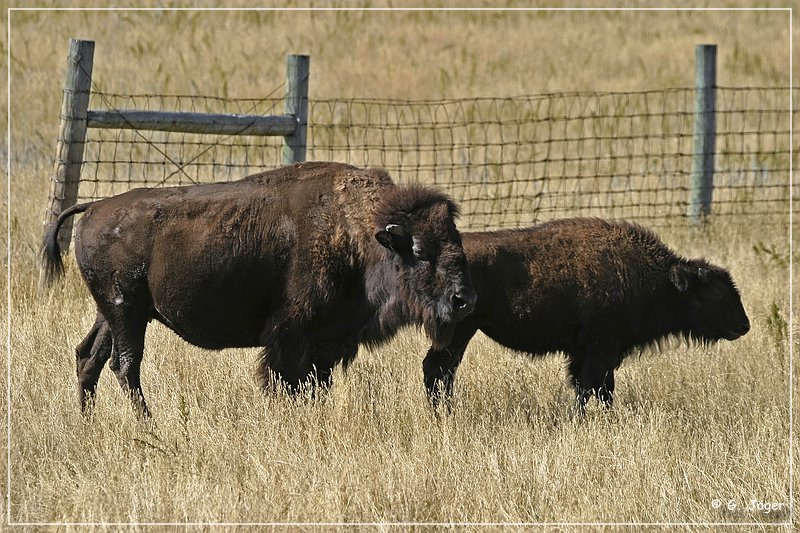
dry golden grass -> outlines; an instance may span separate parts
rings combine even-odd
[[[754,329],[743,339],[706,348],[668,343],[663,353],[630,358],[618,373],[618,401],[613,413],[591,409],[585,420],[574,421],[567,409],[571,394],[564,384],[561,358],[554,356],[532,360],[507,352],[481,336],[472,341],[459,372],[454,413],[438,419],[426,407],[421,380],[421,360],[428,345],[417,332],[406,332],[379,351],[362,351],[347,374],[337,372],[333,389],[319,400],[264,396],[253,378],[255,351],[208,352],[188,346],[159,325],[149,330],[142,377],[156,420],[152,429],[137,423],[110,372],[102,376],[95,418],[88,424],[78,415],[73,349],[91,325],[94,306],[73,267],[64,283],[44,297],[36,294],[36,258],[52,163],[67,39],[74,36],[96,40],[95,79],[103,91],[262,96],[280,86],[287,52],[312,55],[311,97],[409,98],[496,96],[567,90],[630,90],[692,85],[693,45],[707,41],[719,43],[721,85],[774,85],[788,84],[787,15],[775,12],[607,13],[327,13],[13,12],[11,22],[10,62],[11,102],[10,196],[2,199],[10,209],[11,335],[10,387],[11,485],[2,487],[10,497],[13,522],[601,522],[758,523],[738,530],[765,529],[789,519],[785,507],[772,513],[726,510],[727,501],[789,504],[788,315],[788,245],[786,226],[718,220],[708,233],[688,233],[681,227],[660,232],[666,241],[685,256],[703,256],[730,269],[739,286]]]
[[[591,410],[585,421],[573,421],[567,408],[570,398],[558,356],[530,361],[478,337],[469,348],[459,376],[454,414],[438,420],[425,406],[420,364],[427,343],[418,333],[407,332],[386,348],[362,353],[347,374],[337,373],[331,393],[317,401],[264,396],[255,386],[252,351],[207,352],[189,346],[160,326],[150,327],[143,373],[156,423],[154,430],[138,425],[110,372],[102,377],[95,419],[87,425],[78,415],[72,351],[92,322],[92,304],[73,268],[65,284],[41,301],[25,289],[14,291],[12,340],[12,501],[15,521],[213,521],[236,522],[291,521],[471,521],[605,521],[751,521],[767,523],[786,520],[786,513],[717,512],[712,500],[787,502],[787,344],[780,320],[785,319],[784,268],[755,253],[741,254],[739,243],[718,253],[741,284],[754,330],[740,341],[704,348],[670,344],[662,355],[646,354],[625,363],[618,375],[618,403],[613,413]]]

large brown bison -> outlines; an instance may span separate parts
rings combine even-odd
[[[634,224],[582,218],[551,221],[528,229],[461,234],[478,300],[475,311],[456,327],[452,340],[445,346],[431,346],[423,364],[425,383],[432,403],[451,396],[455,373],[467,345],[478,329],[507,348],[533,355],[560,351],[567,355],[569,376],[576,392],[576,405],[580,413],[593,393],[607,407],[612,406],[615,370],[627,355],[639,348],[654,344],[671,335],[706,343],[722,339],[734,340],[748,332],[750,325],[738,292],[727,270],[700,260],[686,260],[673,253],[652,232]]]
[[[406,324],[421,324],[437,349],[449,344],[455,324],[473,309],[476,297],[469,279],[467,264],[455,223],[458,207],[441,192],[421,186],[397,186],[383,169],[361,169],[337,163],[303,163],[251,176],[236,182],[172,188],[140,189],[66,210],[48,230],[42,251],[47,285],[64,271],[56,236],[64,219],[84,211],[75,235],[75,251],[79,269],[97,305],[97,320],[76,351],[80,398],[83,409],[94,395],[101,370],[107,359],[118,380],[144,414],[148,414],[139,380],[146,326],[154,318],[192,344],[214,350],[229,347],[263,347],[259,368],[264,385],[283,382],[293,391],[308,382],[328,384],[334,364],[351,362],[360,343],[379,344]]]

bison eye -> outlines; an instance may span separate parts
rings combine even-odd
[[[715,285],[711,288],[711,294],[714,299],[719,300],[723,299],[725,295],[726,292],[723,286]]]
[[[416,237],[412,237],[413,244],[412,249],[414,256],[419,260],[427,260],[424,246],[420,240]]]

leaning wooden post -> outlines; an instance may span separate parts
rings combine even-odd
[[[715,149],[716,117],[716,45],[697,45],[695,49],[696,66],[695,113],[693,141],[693,151],[689,208],[688,215],[692,224],[701,224],[711,212]]]
[[[305,161],[308,115],[308,102],[309,56],[303,55],[288,55],[287,60],[287,79],[285,95],[285,114],[294,116],[297,123],[294,133],[284,137],[282,153],[283,164],[287,165],[293,163]]]
[[[62,212],[77,202],[78,190],[86,135],[88,106],[90,94],[93,62],[94,42],[70,39],[65,82],[63,92],[58,139],[56,151],[51,203],[47,211],[45,224],[55,221]],[[58,241],[62,250],[67,250],[71,239],[72,227],[72,218],[64,221],[59,234]]]

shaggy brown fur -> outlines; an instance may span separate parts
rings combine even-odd
[[[569,375],[576,391],[580,411],[593,393],[607,406],[611,406],[614,389],[614,372],[625,356],[638,348],[653,344],[672,334],[704,342],[722,339],[734,340],[749,331],[749,322],[736,288],[727,271],[702,260],[686,260],[673,253],[652,232],[633,224],[592,219],[568,219],[548,222],[528,229],[461,234],[478,298],[475,312],[457,326],[452,342],[443,349],[432,346],[423,364],[426,387],[432,401],[436,404],[440,392],[447,397],[452,393],[453,379],[468,342],[479,329],[492,339],[509,348],[532,355],[561,351],[567,355]]]
[[[75,247],[78,266],[97,304],[97,321],[76,351],[81,405],[93,396],[101,369],[108,358],[121,385],[145,411],[139,376],[146,324],[156,318],[191,344],[210,349],[233,347],[263,347],[260,370],[265,387],[274,373],[293,391],[309,380],[328,384],[334,364],[351,361],[360,342],[381,343],[405,324],[421,324],[437,347],[449,343],[454,324],[472,310],[475,300],[460,239],[454,221],[458,209],[449,198],[431,188],[395,186],[387,173],[380,169],[362,169],[335,163],[303,163],[251,176],[237,182],[162,189],[139,189],[67,210],[49,230],[42,252],[49,282],[63,271],[56,236],[63,219],[85,210],[76,232]],[[417,243],[424,243],[427,256],[418,254]]]

